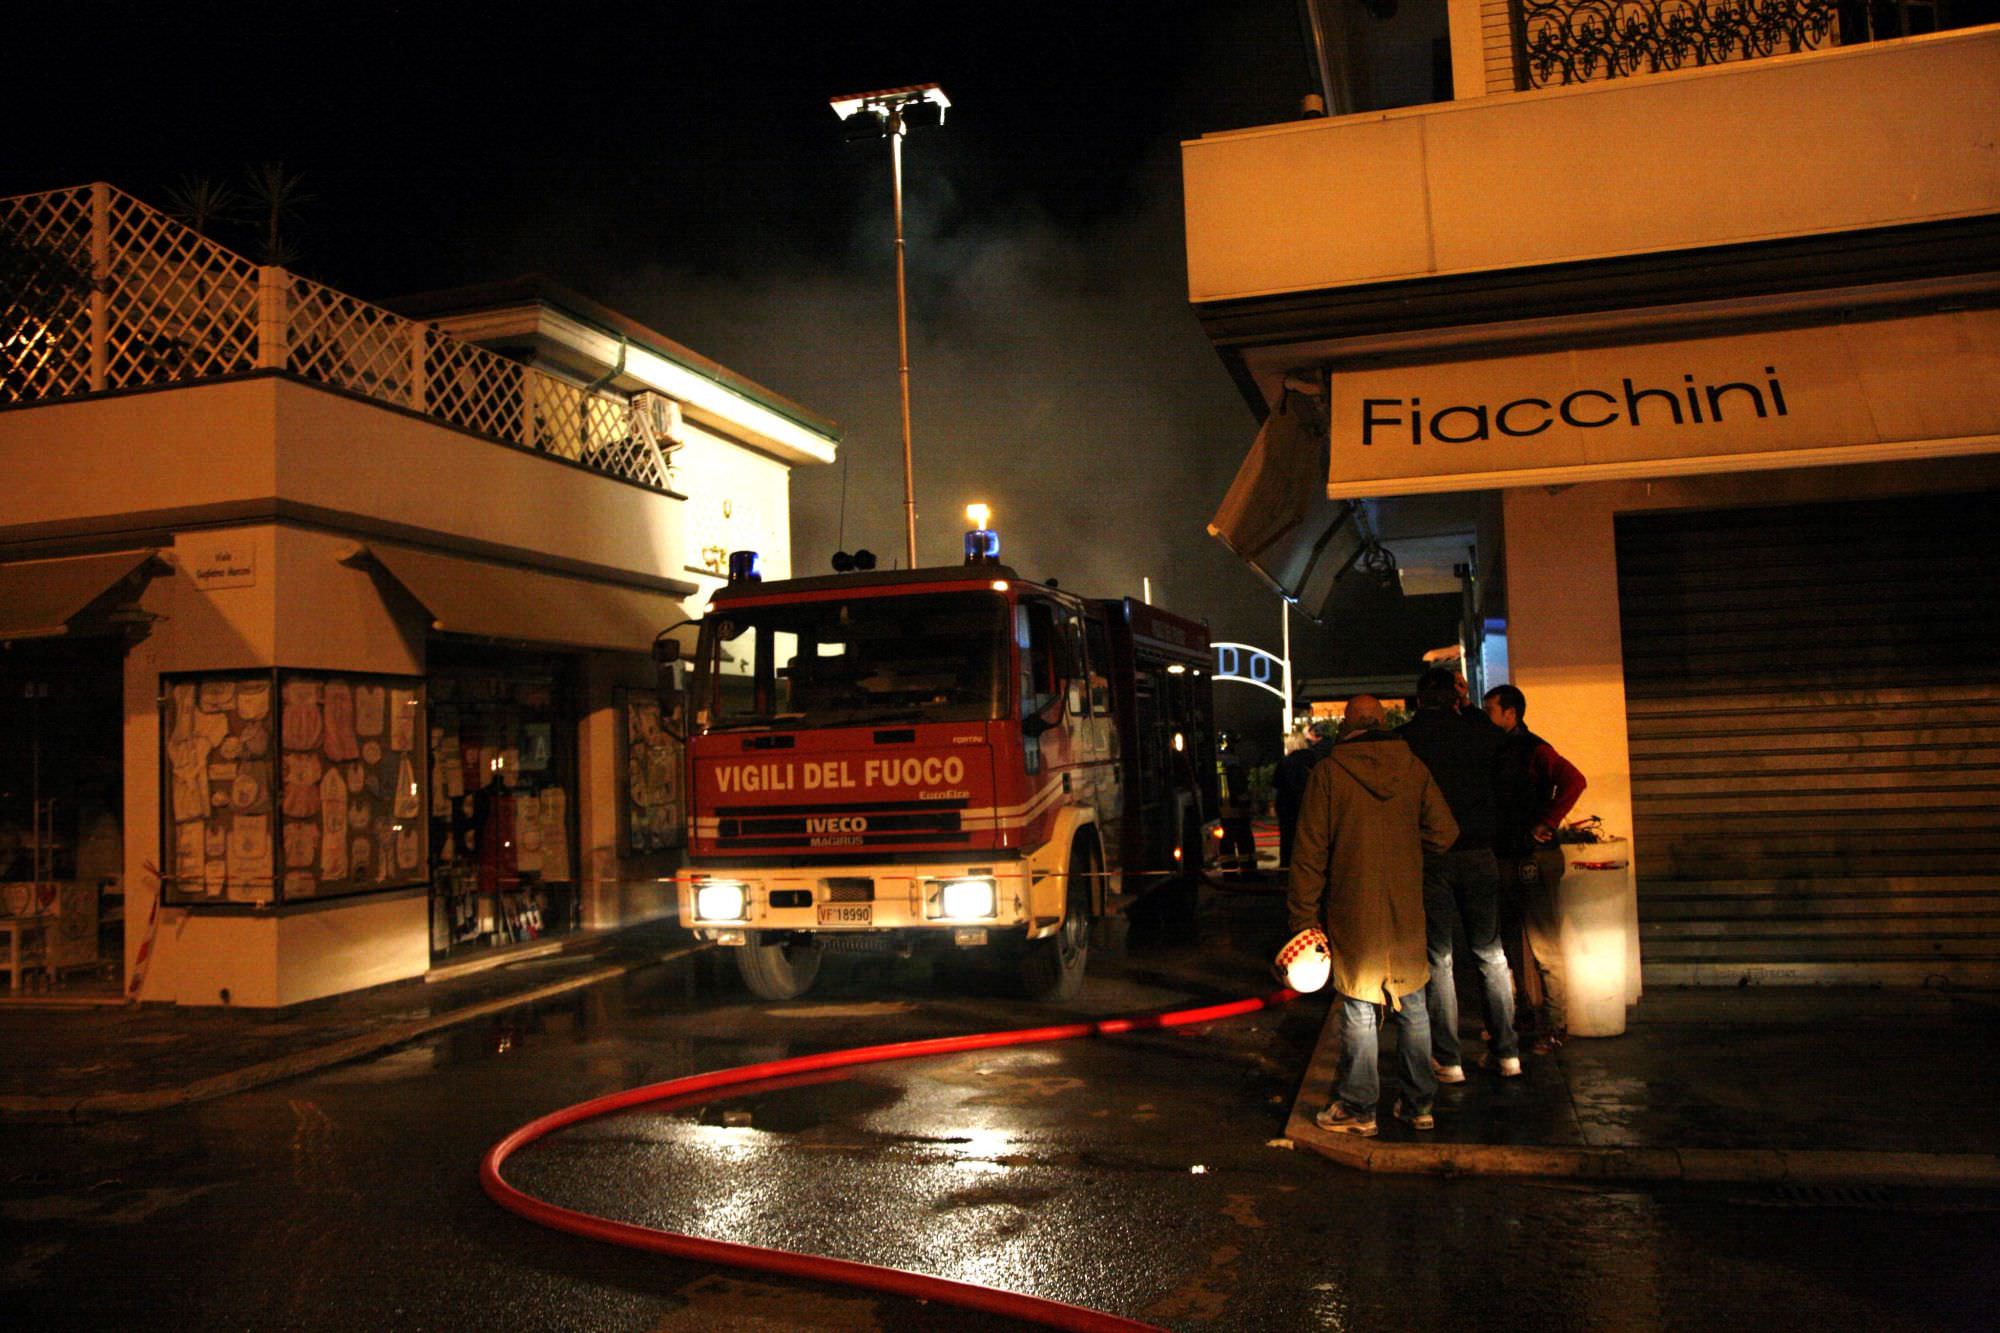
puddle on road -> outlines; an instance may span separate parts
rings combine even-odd
[[[674,1114],[673,1119],[710,1126],[754,1129],[775,1134],[801,1134],[832,1125],[852,1124],[856,1119],[887,1109],[902,1100],[904,1093],[900,1087],[863,1080],[844,1080],[736,1097],[727,1097]]]
[[[319,1081],[330,1086],[380,1083],[429,1075],[441,1063],[435,1050],[427,1043],[398,1049],[362,1062],[339,1066],[317,1075]]]
[[[932,1212],[944,1212],[962,1209],[993,1207],[1010,1207],[1025,1210],[1034,1210],[1049,1201],[1062,1197],[1063,1191],[1052,1187],[1011,1186],[982,1184],[955,1191],[933,1200],[929,1205]]]

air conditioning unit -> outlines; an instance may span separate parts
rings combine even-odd
[[[650,392],[642,392],[634,395],[630,401],[630,408],[636,433],[647,439],[665,454],[682,446],[683,423],[681,403],[664,395]]]

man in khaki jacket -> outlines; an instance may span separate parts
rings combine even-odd
[[[1436,1087],[1424,990],[1429,978],[1423,887],[1424,851],[1443,852],[1459,833],[1441,789],[1405,743],[1388,732],[1384,708],[1372,695],[1351,700],[1332,751],[1313,771],[1303,800],[1289,879],[1289,932],[1322,924],[1333,950],[1333,980],[1342,1004],[1343,1048],[1337,1095],[1315,1120],[1326,1131],[1374,1136],[1379,1093],[1378,1032],[1385,1007],[1398,1028],[1401,1096],[1394,1111],[1398,1117],[1419,1130],[1432,1129]]]

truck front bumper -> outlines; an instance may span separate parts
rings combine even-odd
[[[728,946],[750,942],[751,932],[858,934],[889,931],[933,933],[961,944],[985,943],[985,930],[1017,932],[1035,925],[1030,908],[1031,867],[1023,860],[1000,862],[860,865],[806,868],[687,867],[676,875],[681,921],[699,936]]]

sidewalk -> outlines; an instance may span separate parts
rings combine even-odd
[[[1385,1056],[1379,1137],[1368,1139],[1318,1130],[1311,1118],[1330,1098],[1340,1052],[1339,1024],[1327,1022],[1286,1128],[1294,1142],[1358,1169],[1392,1172],[1561,1176],[1606,1180],[1698,1180],[1763,1183],[2000,1186],[2000,1066],[1995,1060],[2000,1005],[1992,994],[1857,989],[1655,989],[1632,1009],[1627,1032],[1618,1038],[1575,1039],[1549,1057],[1524,1056],[1525,1076],[1504,1080],[1471,1067],[1480,1051],[1476,1002],[1460,1010],[1466,1025],[1467,1082],[1439,1089],[1436,1131],[1419,1134],[1393,1120],[1393,1062]]]
[[[0,1009],[0,1120],[65,1120],[143,1113],[217,1097],[347,1061],[521,1004],[532,1003],[698,950],[675,923],[664,921],[576,939],[571,947],[430,983],[417,979],[277,1010],[139,1006]]]

